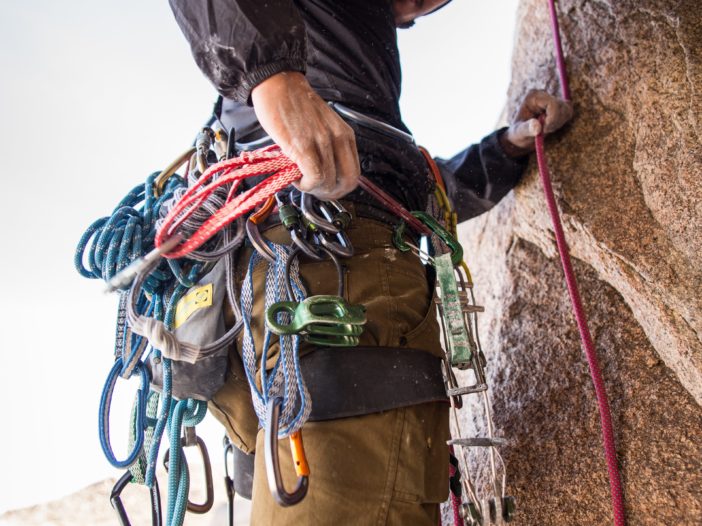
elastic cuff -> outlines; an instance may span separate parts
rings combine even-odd
[[[497,130],[483,139],[483,147],[487,146],[494,150],[497,155],[506,161],[513,163],[518,166],[527,166],[530,155],[530,152],[526,152],[524,155],[517,157],[512,157],[507,154],[502,146],[500,139],[503,134],[508,130],[508,127],[504,127]]]
[[[251,97],[251,93],[256,86],[275,74],[285,71],[292,71],[305,73],[306,69],[306,62],[304,58],[285,58],[262,66],[248,73],[241,83],[235,93],[235,99],[239,102],[252,106]]]

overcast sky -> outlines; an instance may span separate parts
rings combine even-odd
[[[112,359],[116,297],[102,295],[102,284],[79,277],[72,267],[74,247],[82,232],[94,219],[108,214],[123,196],[150,173],[166,165],[186,147],[208,115],[216,94],[198,71],[165,1],[5,0],[0,3],[0,145],[2,183],[0,276],[4,279],[4,301],[0,302],[0,316],[5,330],[0,342],[0,396],[5,406],[0,434],[0,512],[57,497],[118,473],[104,459],[97,438],[97,402]],[[436,155],[448,156],[493,130],[505,102],[516,0],[489,2],[458,0],[400,35],[404,77],[402,105],[405,120],[418,139]],[[130,389],[120,387],[113,423],[116,443],[125,435]],[[222,430],[212,421],[207,427],[213,456],[217,460]]]

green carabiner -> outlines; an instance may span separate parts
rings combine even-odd
[[[454,266],[459,265],[463,259],[463,248],[457,239],[432,216],[426,212],[418,211],[411,211],[410,213],[436,234],[449,249],[451,253],[451,260]],[[405,222],[400,222],[395,228],[393,232],[393,245],[399,250],[403,252],[407,252],[412,249],[404,240],[404,234],[406,226]]]
[[[358,344],[359,337],[363,330],[363,326],[366,322],[366,314],[365,307],[361,305],[350,305],[343,297],[328,295],[318,295],[307,298],[301,302],[291,302],[287,301],[274,303],[266,311],[266,326],[274,333],[280,335],[288,335],[299,334],[304,336],[306,340],[320,345],[341,346],[352,346]],[[278,323],[278,315],[286,312],[291,318],[290,324]]]
[[[432,216],[426,212],[418,211],[412,211],[411,214],[419,220],[443,241],[449,249],[451,253],[451,260],[454,266],[459,265],[463,259],[463,249],[459,241]]]

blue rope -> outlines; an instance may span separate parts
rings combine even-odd
[[[159,210],[163,203],[172,198],[176,189],[185,187],[185,182],[180,176],[174,176],[169,179],[162,195],[156,197],[153,190],[154,180],[158,173],[148,176],[146,183],[133,188],[120,202],[110,216],[101,218],[92,223],[79,240],[74,257],[74,266],[83,277],[108,281],[121,270],[153,248],[156,231],[156,220],[159,216]],[[148,277],[144,285],[144,290],[148,293],[159,291],[172,282],[173,274],[180,280],[179,272],[170,272],[168,264],[162,263],[157,270]]]
[[[153,488],[159,450],[164,431],[168,426],[171,443],[173,467],[169,479],[168,526],[178,526],[182,524],[187,504],[189,485],[187,466],[181,460],[183,454],[179,441],[183,425],[194,426],[206,416],[207,404],[190,399],[176,402],[172,396],[172,361],[162,357],[160,350],[152,348],[150,352],[153,360],[162,360],[163,386],[160,395],[148,387],[151,379],[145,363],[147,340],[127,330],[125,317],[120,310],[116,335],[115,362],[107,378],[100,400],[99,433],[101,446],[109,462],[117,468],[130,467],[139,459],[144,465],[144,484]],[[153,184],[158,172],[149,176],[144,184],[135,187],[119,202],[110,216],[101,218],[92,223],[79,240],[74,257],[74,264],[80,275],[90,279],[110,280],[123,269],[153,248],[160,208],[178,189],[187,186],[180,176],[170,177],[161,196],[155,196]],[[136,314],[153,317],[164,322],[172,330],[177,302],[198,280],[203,265],[195,264],[186,269],[176,260],[163,261],[145,280],[140,295],[136,301]],[[109,432],[110,409],[114,389],[119,377],[128,378],[137,373],[141,376],[141,385],[137,393],[132,428],[130,432],[131,450],[124,460],[117,459],[112,450]],[[148,399],[158,395],[160,404],[155,418],[147,416]],[[127,291],[121,291],[120,308],[124,308]],[[149,440],[144,439],[148,432]]]
[[[137,393],[136,416],[133,432],[134,444],[131,451],[124,460],[118,460],[115,456],[110,443],[109,426],[110,408],[114,389],[122,367],[122,359],[118,358],[109,374],[101,395],[99,411],[99,424],[98,428],[101,447],[108,461],[116,468],[126,468],[135,462],[143,447],[146,424],[146,405],[149,389],[150,375],[145,365],[141,362],[136,365],[135,370],[141,377],[141,385]]]
[[[208,403],[192,399],[187,399],[176,403],[171,414],[169,430],[170,445],[168,479],[168,489],[167,526],[174,526],[182,524],[188,501],[189,475],[182,448],[181,437],[181,431],[184,426],[192,428],[205,418]]]

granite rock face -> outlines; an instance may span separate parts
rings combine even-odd
[[[702,296],[697,289],[702,280],[702,147],[700,121],[702,102],[702,11],[697,0],[666,1],[646,0],[561,0],[558,8],[576,115],[570,127],[547,141],[547,153],[557,196],[611,403],[630,525],[702,525]],[[611,525],[610,500],[595,397],[573,317],[536,168],[532,165],[523,183],[493,211],[461,227],[462,240],[475,279],[479,301],[486,307],[481,330],[491,373],[493,406],[499,434],[512,441],[504,451],[509,471],[510,490],[519,499],[519,525]],[[559,93],[547,1],[523,0],[518,14],[508,116],[530,88],[544,88]]]

